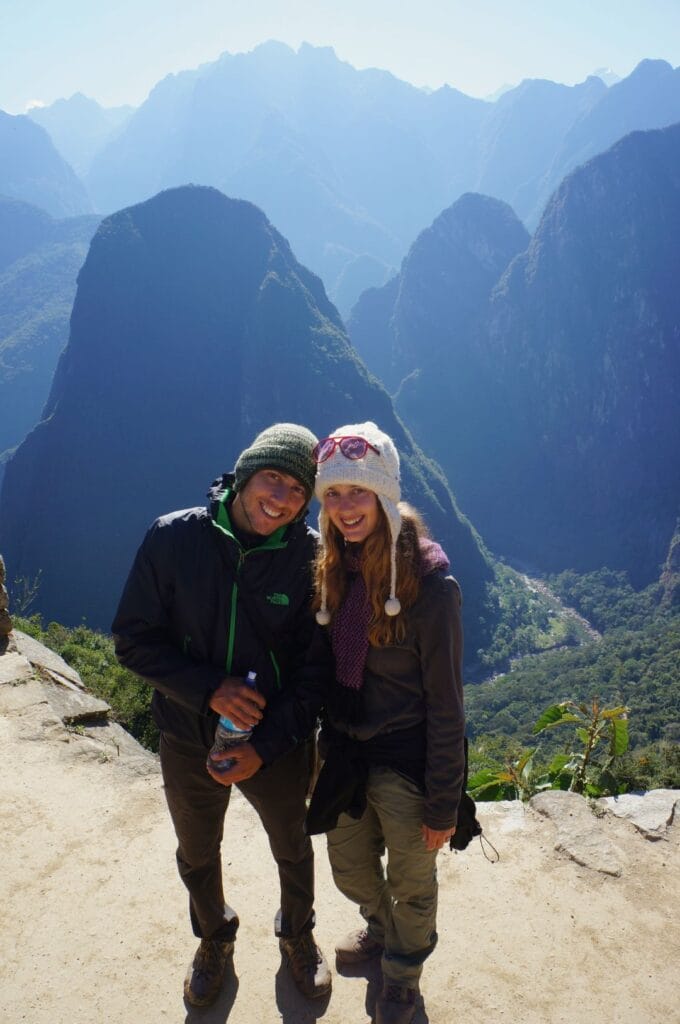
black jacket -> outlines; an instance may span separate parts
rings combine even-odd
[[[257,673],[257,688],[271,704],[291,686],[304,661],[314,626],[309,607],[312,586],[311,569],[317,535],[302,521],[278,530],[258,546],[244,549],[232,532],[228,510],[232,477],[226,475],[211,489],[209,506],[175,512],[157,519],[144,538],[128,577],[112,627],[118,661],[154,686],[152,713],[161,731],[208,748],[212,745],[217,716],[209,707],[210,696],[226,675],[245,676],[250,669]],[[281,723],[266,713],[254,731],[252,743],[266,765],[306,737],[281,734]],[[246,586],[262,629],[257,629],[240,593]],[[316,710],[311,708],[307,719],[313,722]]]

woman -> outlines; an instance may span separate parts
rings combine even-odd
[[[454,833],[464,773],[461,600],[457,582],[446,574],[449,564],[443,550],[429,538],[417,513],[400,503],[399,456],[391,439],[370,422],[342,427],[317,445],[316,493],[322,505],[320,519],[321,545],[316,565],[317,617],[334,655],[335,673],[327,693],[321,746],[326,759],[308,812],[308,832],[326,831],[331,869],[339,890],[359,906],[365,923],[335,948],[340,964],[356,963],[381,954],[384,985],[376,1007],[378,1024],[408,1024],[415,1014],[422,964],[436,944],[436,854]],[[387,872],[382,869],[381,854],[387,853]]]

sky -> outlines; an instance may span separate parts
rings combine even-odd
[[[598,68],[609,68],[624,78],[642,58],[659,58],[680,66],[680,0],[416,0],[288,0],[115,0],[0,0],[0,110],[21,114],[32,104],[46,104],[80,91],[106,106],[142,103],[155,83],[168,74],[215,60],[222,52],[246,52],[268,39],[277,39],[297,49],[302,42],[333,47],[338,57],[359,68],[380,67],[417,86],[436,88],[446,83],[470,95],[483,97],[525,78],[545,78],[573,85]]]

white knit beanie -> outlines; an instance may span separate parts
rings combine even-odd
[[[314,492],[322,505],[319,521],[319,527],[322,546],[326,547],[330,520],[323,508],[323,497],[326,490],[335,485],[358,485],[374,492],[378,498],[387,518],[391,537],[391,572],[389,597],[385,603],[385,611],[390,617],[399,614],[401,606],[396,594],[396,543],[401,527],[401,517],[397,507],[400,496],[400,473],[398,452],[391,438],[377,427],[375,423],[370,421],[360,424],[346,425],[338,428],[329,436],[335,438],[354,436],[365,439],[373,448],[369,447],[362,459],[348,459],[337,445],[329,458],[318,465]],[[327,606],[326,578],[321,583],[321,606],[315,617],[320,625],[326,625],[331,621]]]

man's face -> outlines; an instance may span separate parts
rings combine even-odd
[[[236,496],[231,506],[231,515],[236,527],[246,532],[268,536],[281,527],[290,523],[299,515],[306,503],[307,497],[304,486],[294,477],[274,468],[257,471]]]

